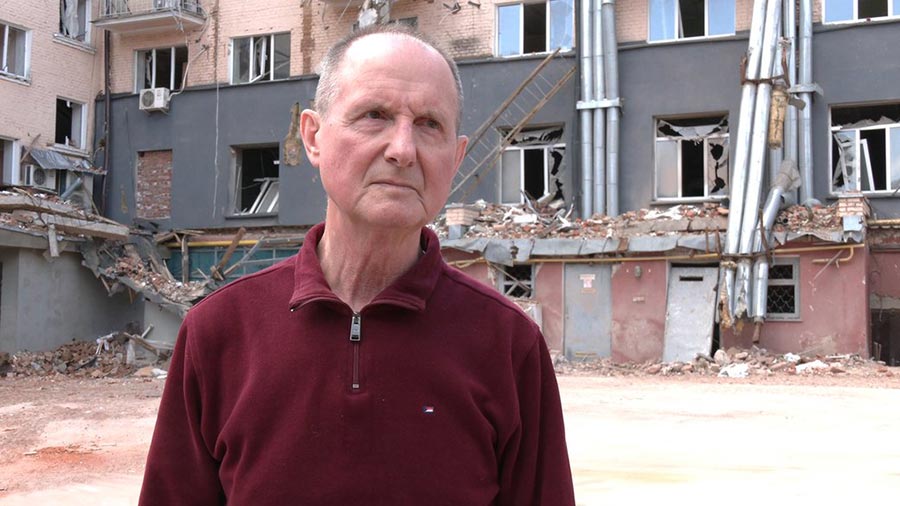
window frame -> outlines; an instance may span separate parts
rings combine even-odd
[[[886,0],[888,15],[871,18],[859,18],[859,0],[850,0],[852,3],[852,18],[831,21],[827,21],[828,17],[828,0],[823,0],[822,5],[822,25],[831,25],[855,23],[863,23],[872,20],[883,20],[896,18],[900,17],[900,3],[895,0]],[[897,3],[896,10],[894,3]]]
[[[894,197],[900,195],[900,183],[895,187],[891,187],[891,160],[900,155],[892,152],[891,133],[896,129],[900,133],[900,119],[897,122],[866,126],[857,128],[848,128],[840,126],[831,125],[829,129],[829,192],[831,196],[836,196],[848,191],[859,191],[868,196],[887,197]],[[861,161],[865,152],[871,161],[871,155],[867,144],[865,151],[862,147],[861,131],[883,130],[885,134],[885,181],[886,189],[872,190],[863,190],[863,169]],[[835,171],[834,146],[836,132],[854,132],[854,146],[856,150],[854,173],[854,186],[848,189],[846,181],[844,188],[840,190],[834,186]],[[829,110],[829,118],[831,118],[831,110]]]
[[[670,117],[654,117],[653,166],[653,201],[661,203],[679,203],[719,201],[728,198],[732,182],[731,163],[730,155],[725,169],[728,177],[726,187],[730,189],[721,195],[710,195],[710,169],[708,156],[703,157],[703,180],[704,196],[683,196],[684,189],[681,183],[683,170],[682,163],[681,142],[690,142],[689,138],[680,139],[668,136],[659,136],[659,121],[672,121],[680,119],[703,118],[707,116],[685,116],[676,118]],[[677,182],[677,196],[673,197],[665,196],[660,196],[660,173],[658,148],[660,140],[677,141],[677,164],[675,177]],[[703,137],[704,154],[709,153],[709,139],[725,139],[726,154],[730,154],[730,141],[731,127],[729,122],[728,133],[714,133]],[[722,120],[727,120],[729,115],[721,114]],[[713,119],[719,115],[707,117]]]
[[[496,288],[503,296],[508,298],[525,299],[533,300],[535,298],[536,276],[535,264],[529,264],[517,263],[512,266],[493,264],[492,262],[491,266],[496,272]],[[518,267],[530,267],[530,275],[528,280],[516,278],[506,269],[512,269]],[[517,287],[521,287],[523,290],[527,290],[527,296],[515,297],[510,293]]]
[[[677,34],[674,38],[658,39],[652,39],[652,29],[651,0],[648,0],[647,7],[647,43],[653,44],[664,43],[670,43],[680,41],[689,41],[705,39],[712,39],[730,37],[736,35],[737,19],[737,1],[733,0],[733,14],[732,25],[730,33],[726,33],[710,35],[710,27],[709,4],[710,0],[704,0],[704,34],[690,37],[678,36],[679,21],[681,17],[680,0],[672,0],[675,4],[675,15],[672,21],[673,33]]]
[[[152,75],[150,80],[155,83],[157,70],[157,51],[166,50],[170,50],[170,67],[169,86],[166,87],[171,91],[180,91],[182,84],[187,73],[187,67],[182,74],[182,82],[175,83],[176,50],[181,49],[188,50],[187,46],[180,46],[156,47],[145,49],[135,50],[134,79],[134,92],[137,93],[144,89],[141,85],[141,77],[145,77],[142,72],[141,68],[143,62],[142,55],[148,53],[152,53]],[[190,59],[189,54],[186,55],[185,66]]]
[[[32,41],[32,30],[22,26],[0,20],[0,27],[3,27],[0,31],[0,37],[3,41],[3,46],[4,50],[0,54],[0,76],[18,81],[30,82],[30,61]],[[23,74],[18,74],[4,69],[8,66],[9,40],[9,36],[10,28],[23,32],[24,36],[23,65]]]
[[[552,24],[550,4],[551,0],[520,0],[516,1],[509,1],[495,4],[494,29],[493,38],[494,52],[494,56],[502,58],[512,58],[533,55],[548,54],[557,48],[550,48],[551,40],[551,28]],[[544,47],[543,51],[524,53],[524,4],[538,4],[543,3],[545,7],[545,36]],[[518,41],[518,51],[514,54],[500,55],[500,17],[499,12],[501,8],[519,5],[520,7],[518,23],[519,34]],[[576,28],[576,2],[573,0],[571,13],[572,23],[572,34],[571,47],[561,46],[561,52],[575,50],[577,33]]]
[[[237,218],[256,217],[269,217],[278,215],[280,206],[281,158],[284,150],[279,142],[268,143],[231,146],[232,158],[232,172],[231,211],[228,216]],[[252,150],[273,149],[277,151],[277,156],[274,160],[278,174],[278,178],[268,178],[260,183],[260,189],[252,203],[246,203],[242,201],[243,155],[246,150]],[[266,210],[257,209],[264,201],[263,197],[267,195],[268,190],[274,192]],[[275,190],[271,190],[273,179],[276,184]],[[248,212],[241,209],[246,205]]]
[[[775,256],[770,265],[777,266],[790,265],[792,268],[792,279],[773,279],[769,276],[766,297],[766,319],[770,320],[789,321],[798,321],[802,319],[800,314],[801,304],[800,263],[799,256]],[[773,286],[793,286],[794,290],[794,312],[790,313],[772,313],[768,311],[768,289]]]
[[[231,85],[253,84],[261,82],[267,82],[290,79],[290,71],[291,55],[289,54],[287,59],[288,69],[288,73],[286,77],[275,78],[275,37],[282,35],[287,35],[288,39],[288,47],[290,50],[290,31],[284,31],[271,33],[250,35],[239,37],[231,37],[230,42],[231,54],[229,60],[229,81]],[[268,39],[268,58],[270,63],[270,67],[267,72],[258,76],[254,77],[253,72],[256,54],[254,48],[256,38],[264,37]],[[238,80],[239,70],[237,65],[239,56],[237,52],[237,42],[247,40],[248,38],[250,42],[250,53],[248,80],[244,82]],[[269,79],[261,79],[267,73]]]
[[[87,139],[88,123],[87,104],[83,102],[65,97],[61,96],[57,96],[55,100],[67,102],[72,110],[72,123],[74,126],[75,120],[76,105],[80,115],[80,130],[77,145],[70,145],[66,143],[61,143],[55,142],[56,132],[54,132],[54,145],[57,150],[67,150],[82,153],[87,152]],[[73,126],[72,130],[73,138],[75,134]],[[56,111],[54,116],[58,115],[58,111]]]
[[[519,157],[519,200],[516,202],[503,202],[503,187],[504,169],[502,161],[502,154],[511,151],[541,150],[543,155],[543,167],[544,195],[531,196],[536,199],[540,199],[550,193],[550,185],[551,179],[549,159],[551,150],[561,148],[566,149],[566,143],[561,143],[518,146],[508,146],[504,148],[498,163],[500,163],[500,178],[498,190],[498,202],[505,205],[512,205],[524,203],[524,194],[523,196],[525,176],[525,157],[521,153]]]
[[[16,185],[21,181],[21,166],[20,162],[21,154],[21,147],[18,139],[0,136],[0,143],[5,144],[0,161],[0,178],[5,183]]]
[[[92,16],[92,0],[77,0],[84,2],[84,20],[79,19],[80,28],[84,29],[83,39],[64,34],[62,29],[63,27],[63,15],[65,0],[59,0],[60,6],[60,15],[59,26],[60,30],[56,34],[57,36],[64,39],[81,45],[90,46],[91,42],[92,26],[91,18]]]

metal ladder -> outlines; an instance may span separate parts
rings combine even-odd
[[[559,56],[559,48],[542,60],[532,72],[471,136],[467,148],[464,160],[451,185],[449,202],[463,201],[478,185],[481,179],[491,171],[502,154],[516,136],[553,97],[577,71],[577,65],[566,66],[561,60],[558,65],[550,65],[554,58]],[[510,130],[504,130],[498,143],[493,135],[486,135],[501,127],[511,125]]]

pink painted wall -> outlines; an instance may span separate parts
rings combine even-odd
[[[797,352],[816,354],[858,353],[864,357],[869,357],[869,289],[867,281],[868,265],[867,248],[858,248],[850,262],[826,266],[812,263],[814,259],[832,259],[834,251],[811,252],[798,255],[800,262],[800,319],[787,321],[767,320],[761,328],[759,346],[776,353]],[[734,346],[746,348],[752,345],[753,324],[749,324],[739,332],[732,330],[722,330],[721,343],[724,348]],[[850,253],[845,251],[840,254],[845,257]]]
[[[536,265],[535,284],[535,299],[541,304],[543,333],[548,346],[551,350],[563,351],[564,306],[563,285],[563,271],[564,267],[562,263],[541,263]]]
[[[663,353],[666,309],[667,279],[667,261],[647,261],[645,262],[627,262],[613,266],[612,279],[612,359],[617,362],[636,362],[653,361],[661,359]],[[638,266],[641,273],[640,277],[634,275]]]
[[[893,251],[889,252],[884,251],[880,252],[872,252],[870,256],[869,270],[870,293],[877,297],[887,297],[896,299],[900,299],[900,251]]]

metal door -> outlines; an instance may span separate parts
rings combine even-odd
[[[607,357],[611,355],[611,291],[610,286],[611,268],[608,264],[565,264],[564,295],[565,316],[564,329],[564,346],[566,357],[570,359]]]
[[[663,360],[688,362],[693,361],[697,353],[709,354],[712,348],[718,267],[695,267],[671,266],[669,276]]]

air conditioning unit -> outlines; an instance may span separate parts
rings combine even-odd
[[[143,111],[167,111],[169,106],[170,96],[170,90],[167,88],[149,88],[147,89],[142,89],[139,94],[140,100],[139,108]]]
[[[46,189],[55,190],[56,184],[56,171],[51,169],[44,169],[38,166],[31,164],[27,164],[22,167],[20,185],[29,186]]]

